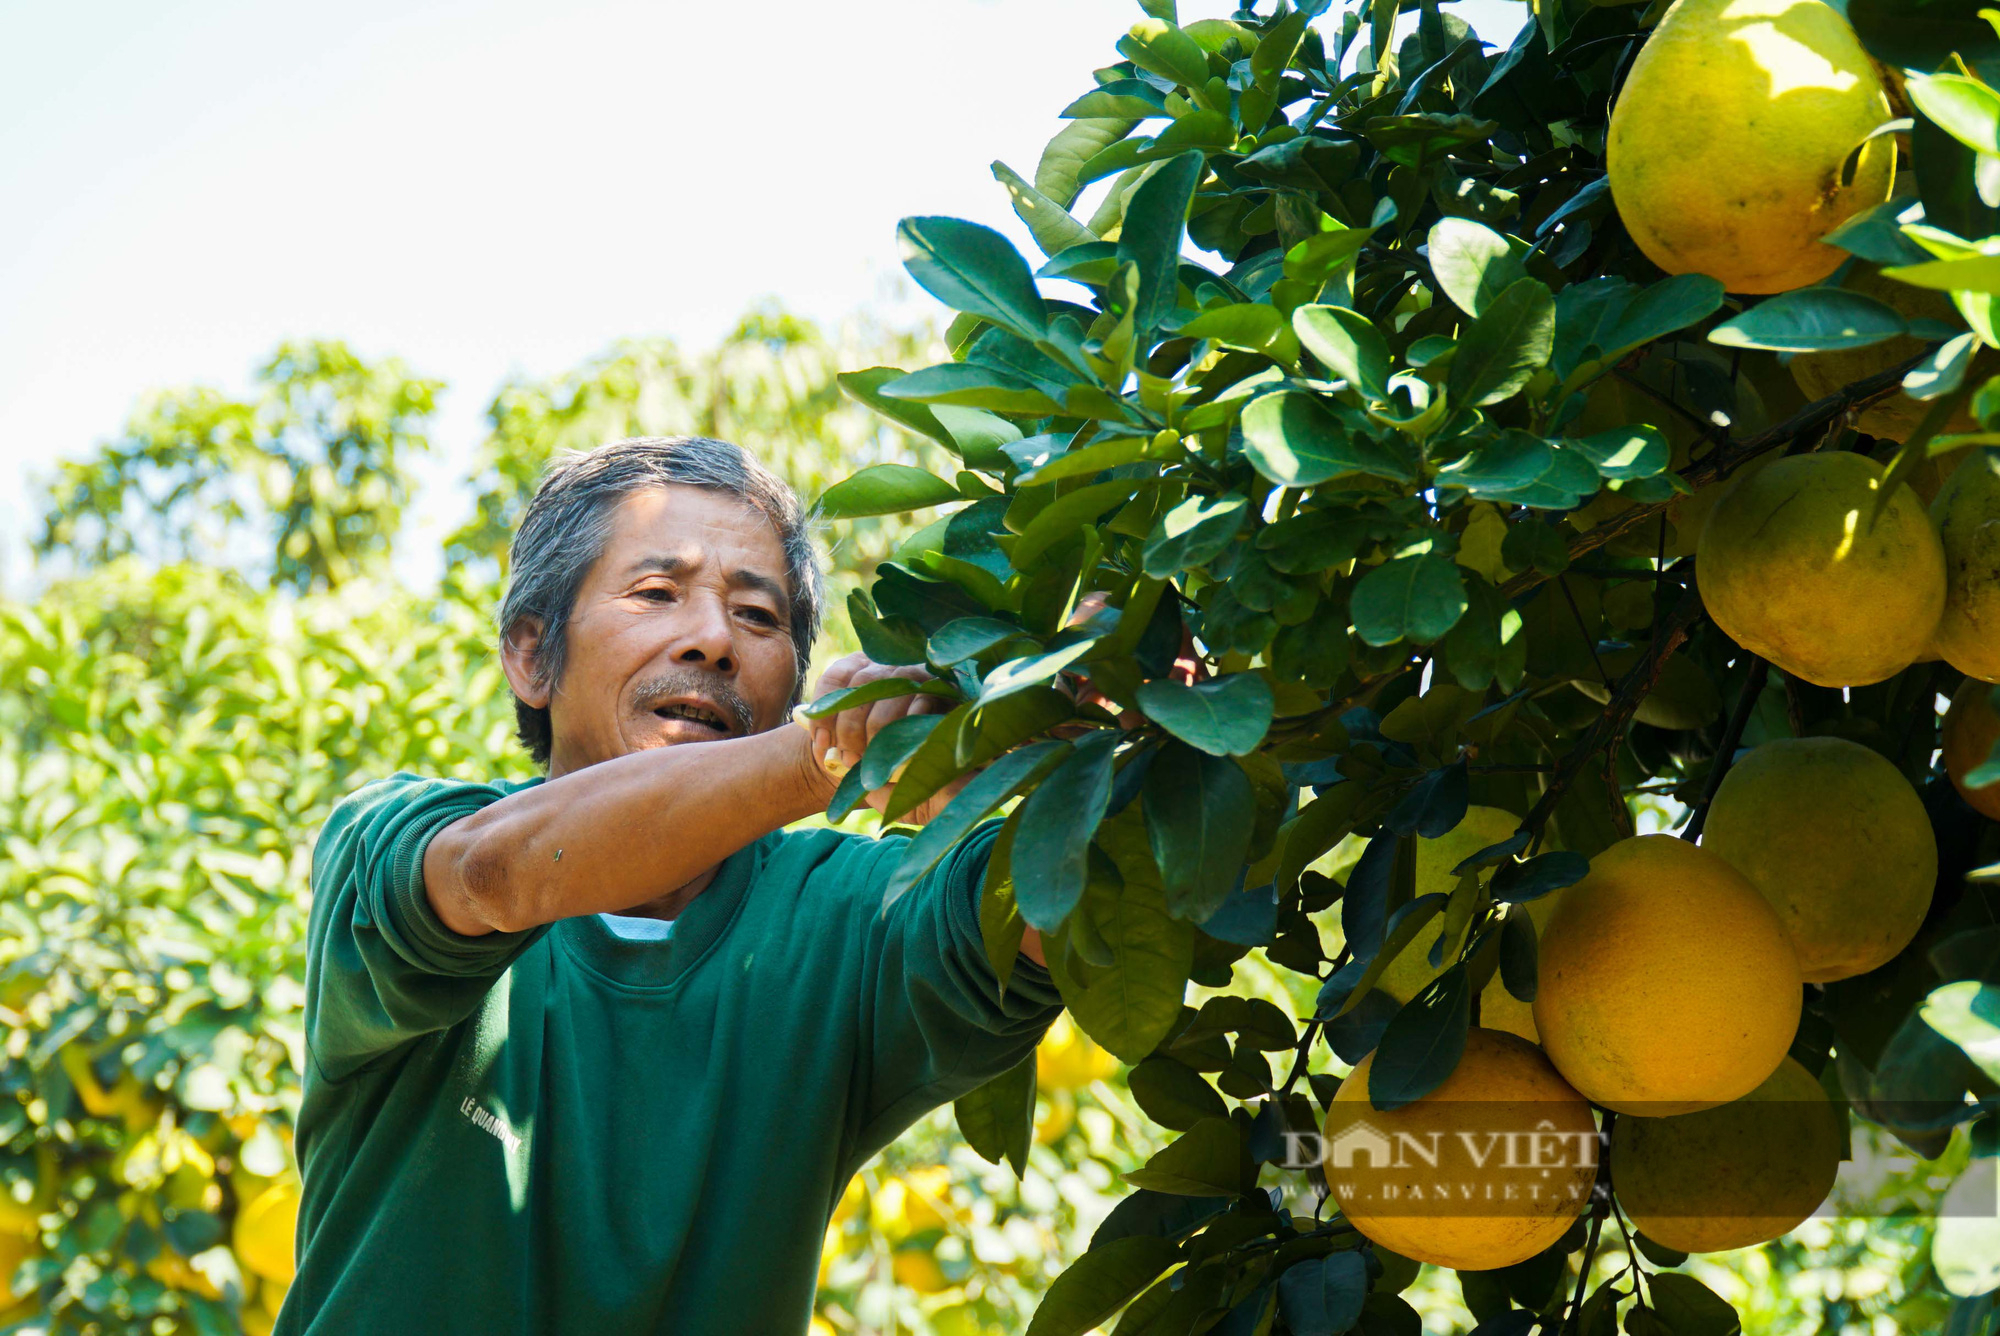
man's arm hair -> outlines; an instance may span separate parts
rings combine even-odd
[[[784,726],[746,737],[672,745],[615,758],[514,793],[444,828],[429,843],[422,862],[426,896],[438,917],[450,930],[466,936],[526,930],[567,917],[625,910],[679,889],[762,836],[827,807],[836,784],[812,755],[806,729]]]

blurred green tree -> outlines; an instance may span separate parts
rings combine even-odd
[[[120,437],[83,459],[58,463],[36,549],[40,557],[63,556],[75,567],[98,566],[127,554],[159,561],[224,560],[266,573],[276,586],[297,590],[333,587],[385,562],[412,492],[411,458],[431,448],[425,429],[443,383],[417,376],[395,357],[369,363],[338,340],[283,343],[255,375],[259,393],[242,401],[205,386],[158,393],[143,401]]]

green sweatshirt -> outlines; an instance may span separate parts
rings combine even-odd
[[[298,1273],[276,1325],[277,1335],[580,1333],[589,1336],[803,1333],[811,1315],[822,1235],[852,1174],[920,1116],[1022,1061],[1060,1009],[1048,971],[1021,957],[1003,997],[981,944],[976,907],[996,823],[984,827],[884,914],[881,895],[907,841],[813,830],[772,833],[728,859],[663,940],[626,940],[593,914],[520,933],[464,937],[445,927],[430,907],[420,873],[426,844],[442,827],[528,784],[455,782],[400,774],[362,789],[335,808],[314,849],[306,1013],[308,1060],[296,1140],[303,1176]]]

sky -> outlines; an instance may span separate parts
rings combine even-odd
[[[900,279],[893,228],[907,214],[952,214],[1003,228],[1028,245],[987,165],[997,157],[1029,176],[1057,117],[1141,12],[1133,0],[774,0],[751,6],[687,1],[347,0],[335,7],[206,0],[48,4],[0,0],[0,431],[0,592],[32,587],[27,541],[35,485],[53,463],[111,439],[145,390],[201,383],[244,394],[256,365],[284,338],[333,337],[448,382],[406,551],[406,578],[435,577],[437,543],[466,505],[456,486],[482,434],[482,408],[507,377],[556,375],[627,336],[666,335],[693,347],[720,337],[749,304],[769,298],[826,321],[863,309],[911,318],[935,308]],[[1465,0],[1454,8],[1503,48],[1527,12],[1513,0]],[[1183,19],[1227,14],[1231,0],[1182,0]]]

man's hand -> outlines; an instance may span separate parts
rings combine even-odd
[[[870,741],[892,722],[915,714],[943,714],[951,708],[943,698],[925,693],[912,693],[840,711],[830,718],[804,721],[811,731],[814,757],[836,760],[842,768],[859,764]],[[820,678],[813,698],[887,678],[904,678],[918,682],[931,680],[932,675],[922,666],[885,666],[873,662],[863,654],[852,653],[832,663]],[[919,826],[940,813],[970,776],[948,785],[900,819]],[[894,789],[894,782],[867,793],[866,802],[878,812],[886,810]]]
[[[924,693],[912,693],[841,711],[829,718],[805,721],[811,731],[813,755],[823,760],[830,756],[846,768],[858,764],[873,737],[896,720],[915,714],[942,714],[951,708],[944,698]],[[875,663],[859,652],[837,660],[820,676],[814,700],[836,691],[887,678],[900,677],[919,682],[931,680],[932,674],[920,666],[886,666]],[[921,826],[941,812],[973,776],[967,775],[954,780],[899,819]],[[1024,934],[1021,952],[1038,965],[1044,964],[1039,934],[1030,927]],[[895,786],[893,781],[866,794],[866,802],[878,812],[886,811]]]

